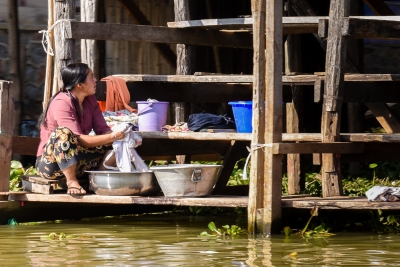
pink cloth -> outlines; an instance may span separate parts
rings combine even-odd
[[[45,128],[42,124],[40,127],[40,141],[37,153],[37,156],[41,156],[43,152],[43,149],[49,138],[52,131],[59,126],[63,126],[69,128],[76,136],[90,134],[92,128],[97,135],[104,134],[110,131],[110,127],[107,125],[94,95],[86,97],[83,103],[83,116],[80,124],[77,119],[77,114],[71,99],[66,93],[61,92],[52,100],[48,109],[46,117],[47,127]]]

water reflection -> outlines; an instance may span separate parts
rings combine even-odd
[[[73,221],[50,224],[7,226],[0,226],[0,252],[1,266],[222,266],[294,266],[400,266],[400,235],[353,234],[346,233],[324,238],[312,238],[306,239],[296,236],[288,238],[281,234],[270,238],[260,236],[245,236],[235,239],[197,237],[200,233],[207,230],[207,224],[212,220],[219,227],[225,224],[235,224],[245,228],[244,218],[223,218],[154,215],[150,216],[95,219],[80,221]],[[88,237],[83,239],[70,239],[59,241],[42,238],[52,232],[70,234]]]

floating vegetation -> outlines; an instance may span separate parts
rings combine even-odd
[[[311,213],[311,217],[310,217],[302,231],[295,233],[303,237],[322,237],[331,236],[335,234],[329,233],[331,229],[322,224],[317,226],[312,230],[308,230],[308,227],[313,217],[318,216],[318,207],[316,206],[309,212]],[[292,229],[288,226],[284,227],[283,231],[287,237],[291,236],[293,233]]]
[[[15,218],[12,218],[8,220],[7,225],[11,225],[12,226],[18,225],[18,223]]]
[[[95,238],[92,236],[83,236],[71,235],[67,235],[61,232],[62,233],[58,234],[54,232],[53,232],[46,236],[42,237],[42,239],[55,240],[63,241],[69,239],[84,239]]]
[[[21,185],[22,176],[25,175],[35,175],[37,174],[36,170],[33,165],[27,169],[24,168],[21,162],[13,160],[11,161],[10,172],[10,181],[9,183],[10,191],[20,191],[22,190]]]
[[[239,235],[244,234],[248,233],[247,232],[236,225],[230,225],[232,226],[226,225],[222,226],[222,229],[216,227],[216,226],[213,221],[208,224],[208,228],[212,231],[213,234],[209,234],[209,233],[205,231],[200,234],[199,236],[202,237],[226,237],[224,236],[236,237]]]

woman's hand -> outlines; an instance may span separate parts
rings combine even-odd
[[[110,134],[112,138],[112,142],[119,140],[121,140],[125,138],[125,136],[124,132],[120,131],[118,131],[114,132],[110,133]]]

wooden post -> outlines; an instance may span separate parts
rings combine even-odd
[[[45,85],[43,101],[42,106],[43,104],[43,110],[46,108],[50,99],[52,90],[51,91],[52,85],[52,76],[53,62],[53,58],[54,57],[49,54],[47,54],[46,61],[46,70]],[[48,0],[48,29],[53,25],[54,21],[53,10],[54,12],[54,4],[53,0]],[[48,49],[50,47],[55,47],[53,46],[54,40],[54,36],[53,32],[49,32],[48,35],[49,39],[49,43],[47,45]]]
[[[9,182],[11,162],[12,152],[13,121],[14,111],[12,87],[12,83],[7,81],[0,80],[0,132],[1,130],[0,139],[0,149],[3,153],[0,153],[0,192],[9,192]]]
[[[19,134],[21,114],[21,91],[22,83],[21,79],[20,56],[19,52],[20,48],[19,36],[18,21],[18,1],[10,0],[8,2],[9,28],[8,26],[9,46],[10,68],[9,72],[13,83],[13,92],[14,110],[12,111],[14,120],[13,127],[15,128],[10,131],[16,135]]]
[[[328,36],[326,60],[326,65],[325,92],[323,104],[322,121],[321,130],[323,142],[335,142],[339,141],[340,135],[340,127],[342,102],[344,79],[344,64],[346,60],[347,48],[346,38],[342,34],[342,28],[343,18],[348,16],[349,12],[349,0],[331,0],[330,6]],[[342,189],[340,165],[340,154],[322,154],[322,183],[323,197],[334,196],[338,196],[342,194]]]
[[[82,39],[81,42],[81,61],[87,64],[92,70],[96,78],[100,76],[99,68],[99,59],[97,45],[96,40]],[[96,22],[97,18],[98,0],[81,0],[81,22]]]
[[[299,86],[293,85],[291,86],[292,92],[292,103],[286,103],[286,133],[299,133],[302,115],[303,89]],[[288,185],[288,194],[299,194],[301,190],[304,190],[305,186],[304,180],[305,174],[301,172],[300,154],[287,154],[287,161]],[[293,72],[300,72],[301,68],[301,54],[298,52],[301,51],[300,35],[289,35],[286,41],[285,48],[285,73],[288,75]],[[294,11],[291,6],[292,1],[288,1],[288,16],[293,16]]]
[[[266,60],[266,69],[265,82],[266,86],[265,99],[266,105],[265,120],[265,144],[282,143],[282,74],[283,68],[282,57],[283,53],[282,38],[282,30],[283,0],[270,0],[266,2]],[[263,234],[280,233],[282,178],[282,155],[273,155],[271,146],[267,146],[264,160],[264,198],[263,227]]]
[[[266,6],[264,0],[252,0],[251,3],[253,22],[253,107],[253,114],[252,123],[253,127],[252,140],[252,144],[264,144],[265,119],[265,106],[263,103],[265,99],[265,55],[266,41],[265,37],[266,23]],[[248,232],[252,234],[259,232],[262,232],[262,227],[257,222],[257,211],[263,207],[264,185],[263,186],[264,164],[264,154],[262,150],[252,146],[251,159],[248,208]]]
[[[177,64],[176,75],[192,75],[191,54],[191,47],[187,45],[183,44],[177,44],[176,48],[177,58]],[[175,21],[181,21],[190,19],[189,0],[174,0]],[[187,114],[187,108],[185,102],[173,102],[172,105],[173,110],[172,111],[175,123],[182,122],[186,121]],[[176,155],[177,163],[181,164],[190,161],[189,157],[185,157],[184,155]]]
[[[54,74],[58,77],[58,87],[56,90],[60,89],[63,85],[61,77],[61,72],[64,67],[69,64],[74,62],[74,49],[75,43],[74,39],[68,39],[67,32],[63,26],[63,22],[60,22],[54,29],[56,57],[55,58],[57,73],[58,74]],[[54,11],[54,21],[57,22],[58,20],[65,19],[71,20],[75,19],[76,9],[76,1],[72,0],[55,0]]]

